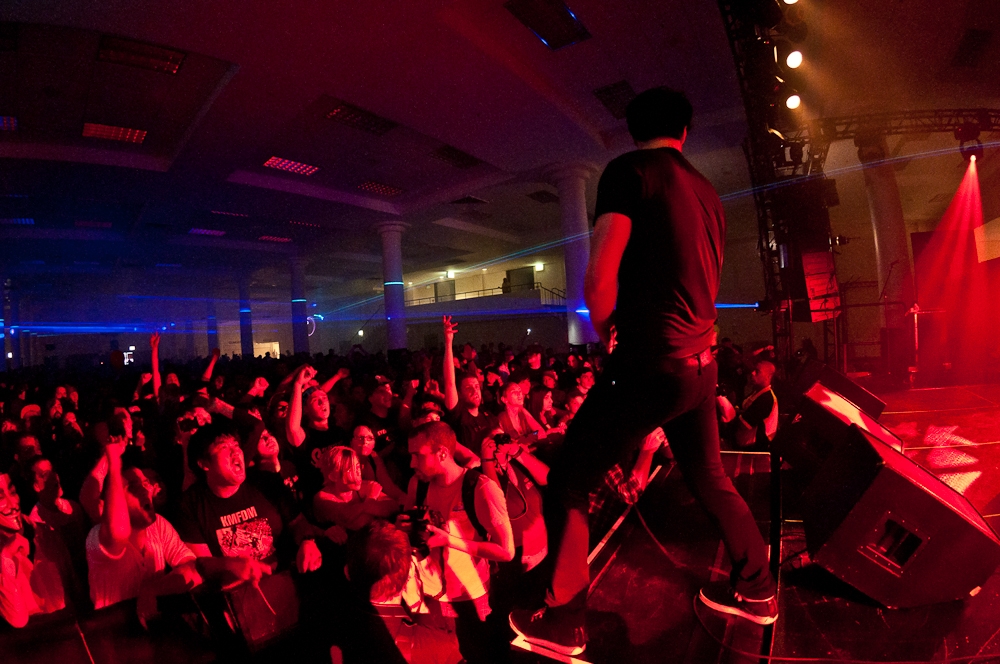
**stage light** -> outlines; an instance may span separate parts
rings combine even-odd
[[[801,98],[797,93],[791,92],[785,100],[785,106],[789,109],[794,110],[799,108],[801,104]]]
[[[7,358],[10,359],[14,358],[13,357],[13,353],[12,352],[8,352],[7,354]]]
[[[803,60],[803,56],[800,50],[793,50],[787,55],[785,59],[785,63],[789,69],[795,69],[802,65]]]
[[[784,4],[789,5],[793,5],[797,3],[799,1],[797,0],[783,0]]]

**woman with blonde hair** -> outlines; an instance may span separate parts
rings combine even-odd
[[[377,518],[387,518],[398,510],[398,503],[383,493],[381,485],[375,481],[363,479],[360,461],[356,452],[348,446],[332,446],[314,450],[312,454],[313,463],[324,476],[324,487],[315,495],[313,503],[315,519],[321,524],[337,526],[347,531],[355,531],[364,527]]]

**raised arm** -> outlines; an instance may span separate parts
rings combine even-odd
[[[631,231],[631,218],[618,213],[604,213],[597,219],[591,242],[591,253],[585,277],[584,293],[592,324],[603,343],[609,344],[618,287],[617,277],[621,259],[628,242]]]
[[[350,370],[346,367],[340,367],[334,375],[319,385],[319,389],[325,392],[329,393],[337,383],[350,375]]]
[[[201,377],[202,383],[207,383],[211,380],[214,368],[221,354],[219,347],[212,350],[208,365],[207,366]]]
[[[122,462],[121,457],[127,444],[126,438],[112,436],[105,449],[108,466],[108,472],[104,482],[104,506],[99,528],[99,541],[104,550],[112,557],[118,557],[123,553],[131,533],[131,528],[122,477]]]
[[[286,420],[286,436],[289,443],[294,447],[300,447],[305,440],[306,435],[302,425],[303,406],[302,401],[302,393],[305,387],[316,373],[309,365],[304,365],[297,370],[292,384],[291,397],[289,403],[289,411]]]
[[[443,324],[444,340],[443,377],[446,409],[450,411],[456,407],[459,401],[456,381],[453,346],[455,334],[457,330],[457,323],[452,323],[451,316],[445,315],[442,320]]]
[[[160,336],[158,332],[153,332],[150,339],[153,391],[155,399],[159,402],[159,395],[162,382],[159,364],[159,350]]]

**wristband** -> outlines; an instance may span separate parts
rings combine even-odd
[[[514,455],[510,455],[509,458],[513,460],[518,458],[523,452],[524,451],[523,447],[519,447],[518,451]]]

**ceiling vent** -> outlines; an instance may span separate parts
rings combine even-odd
[[[289,223],[294,225],[315,228],[322,228],[324,227],[320,224],[310,222],[306,222],[294,220],[290,220]]]
[[[591,35],[571,10],[560,0],[510,0],[503,6],[537,36],[552,51],[589,39]]]
[[[13,116],[0,116],[0,131],[17,131],[17,118]]]
[[[248,218],[249,214],[230,212],[227,211],[211,210],[211,214],[226,216],[237,217]]]
[[[5,22],[0,22],[0,52],[14,52],[18,50],[19,25],[17,23]]]
[[[450,202],[455,205],[478,205],[487,204],[488,201],[472,196],[466,196],[462,198]]]
[[[73,225],[78,228],[89,228],[112,229],[112,222],[84,220],[76,220]]]
[[[624,80],[602,87],[594,91],[594,94],[597,98],[606,108],[614,118],[619,119],[625,118],[625,111],[627,106],[636,95],[631,85],[627,81]]]
[[[403,189],[380,183],[373,181],[366,181],[358,186],[359,190],[378,195],[387,198],[396,196],[404,192]]]
[[[265,162],[262,166],[308,176],[313,174],[320,169],[314,166],[295,161],[273,156]]]
[[[0,218],[0,225],[34,225],[36,221],[32,218]]]
[[[555,194],[546,190],[540,190],[526,195],[527,197],[539,203],[545,204],[550,203],[559,203],[559,197]]]
[[[189,229],[189,234],[219,237],[223,236],[227,233],[225,231],[212,229],[194,228]]]
[[[468,169],[477,166],[482,163],[479,159],[463,151],[449,145],[444,145],[433,152],[431,156],[439,160],[447,163],[456,168],[463,169]]]
[[[334,107],[324,115],[325,117],[343,124],[381,137],[399,125],[399,124],[361,108],[339,100],[334,100]]]
[[[173,50],[135,41],[105,35],[101,40],[97,58],[100,61],[129,66],[176,75],[186,56],[184,52]]]
[[[94,138],[142,144],[148,132],[143,130],[92,123],[84,123],[82,136],[90,138]]]
[[[276,236],[265,235],[259,237],[258,240],[261,241],[283,243],[293,242],[291,238]]]

